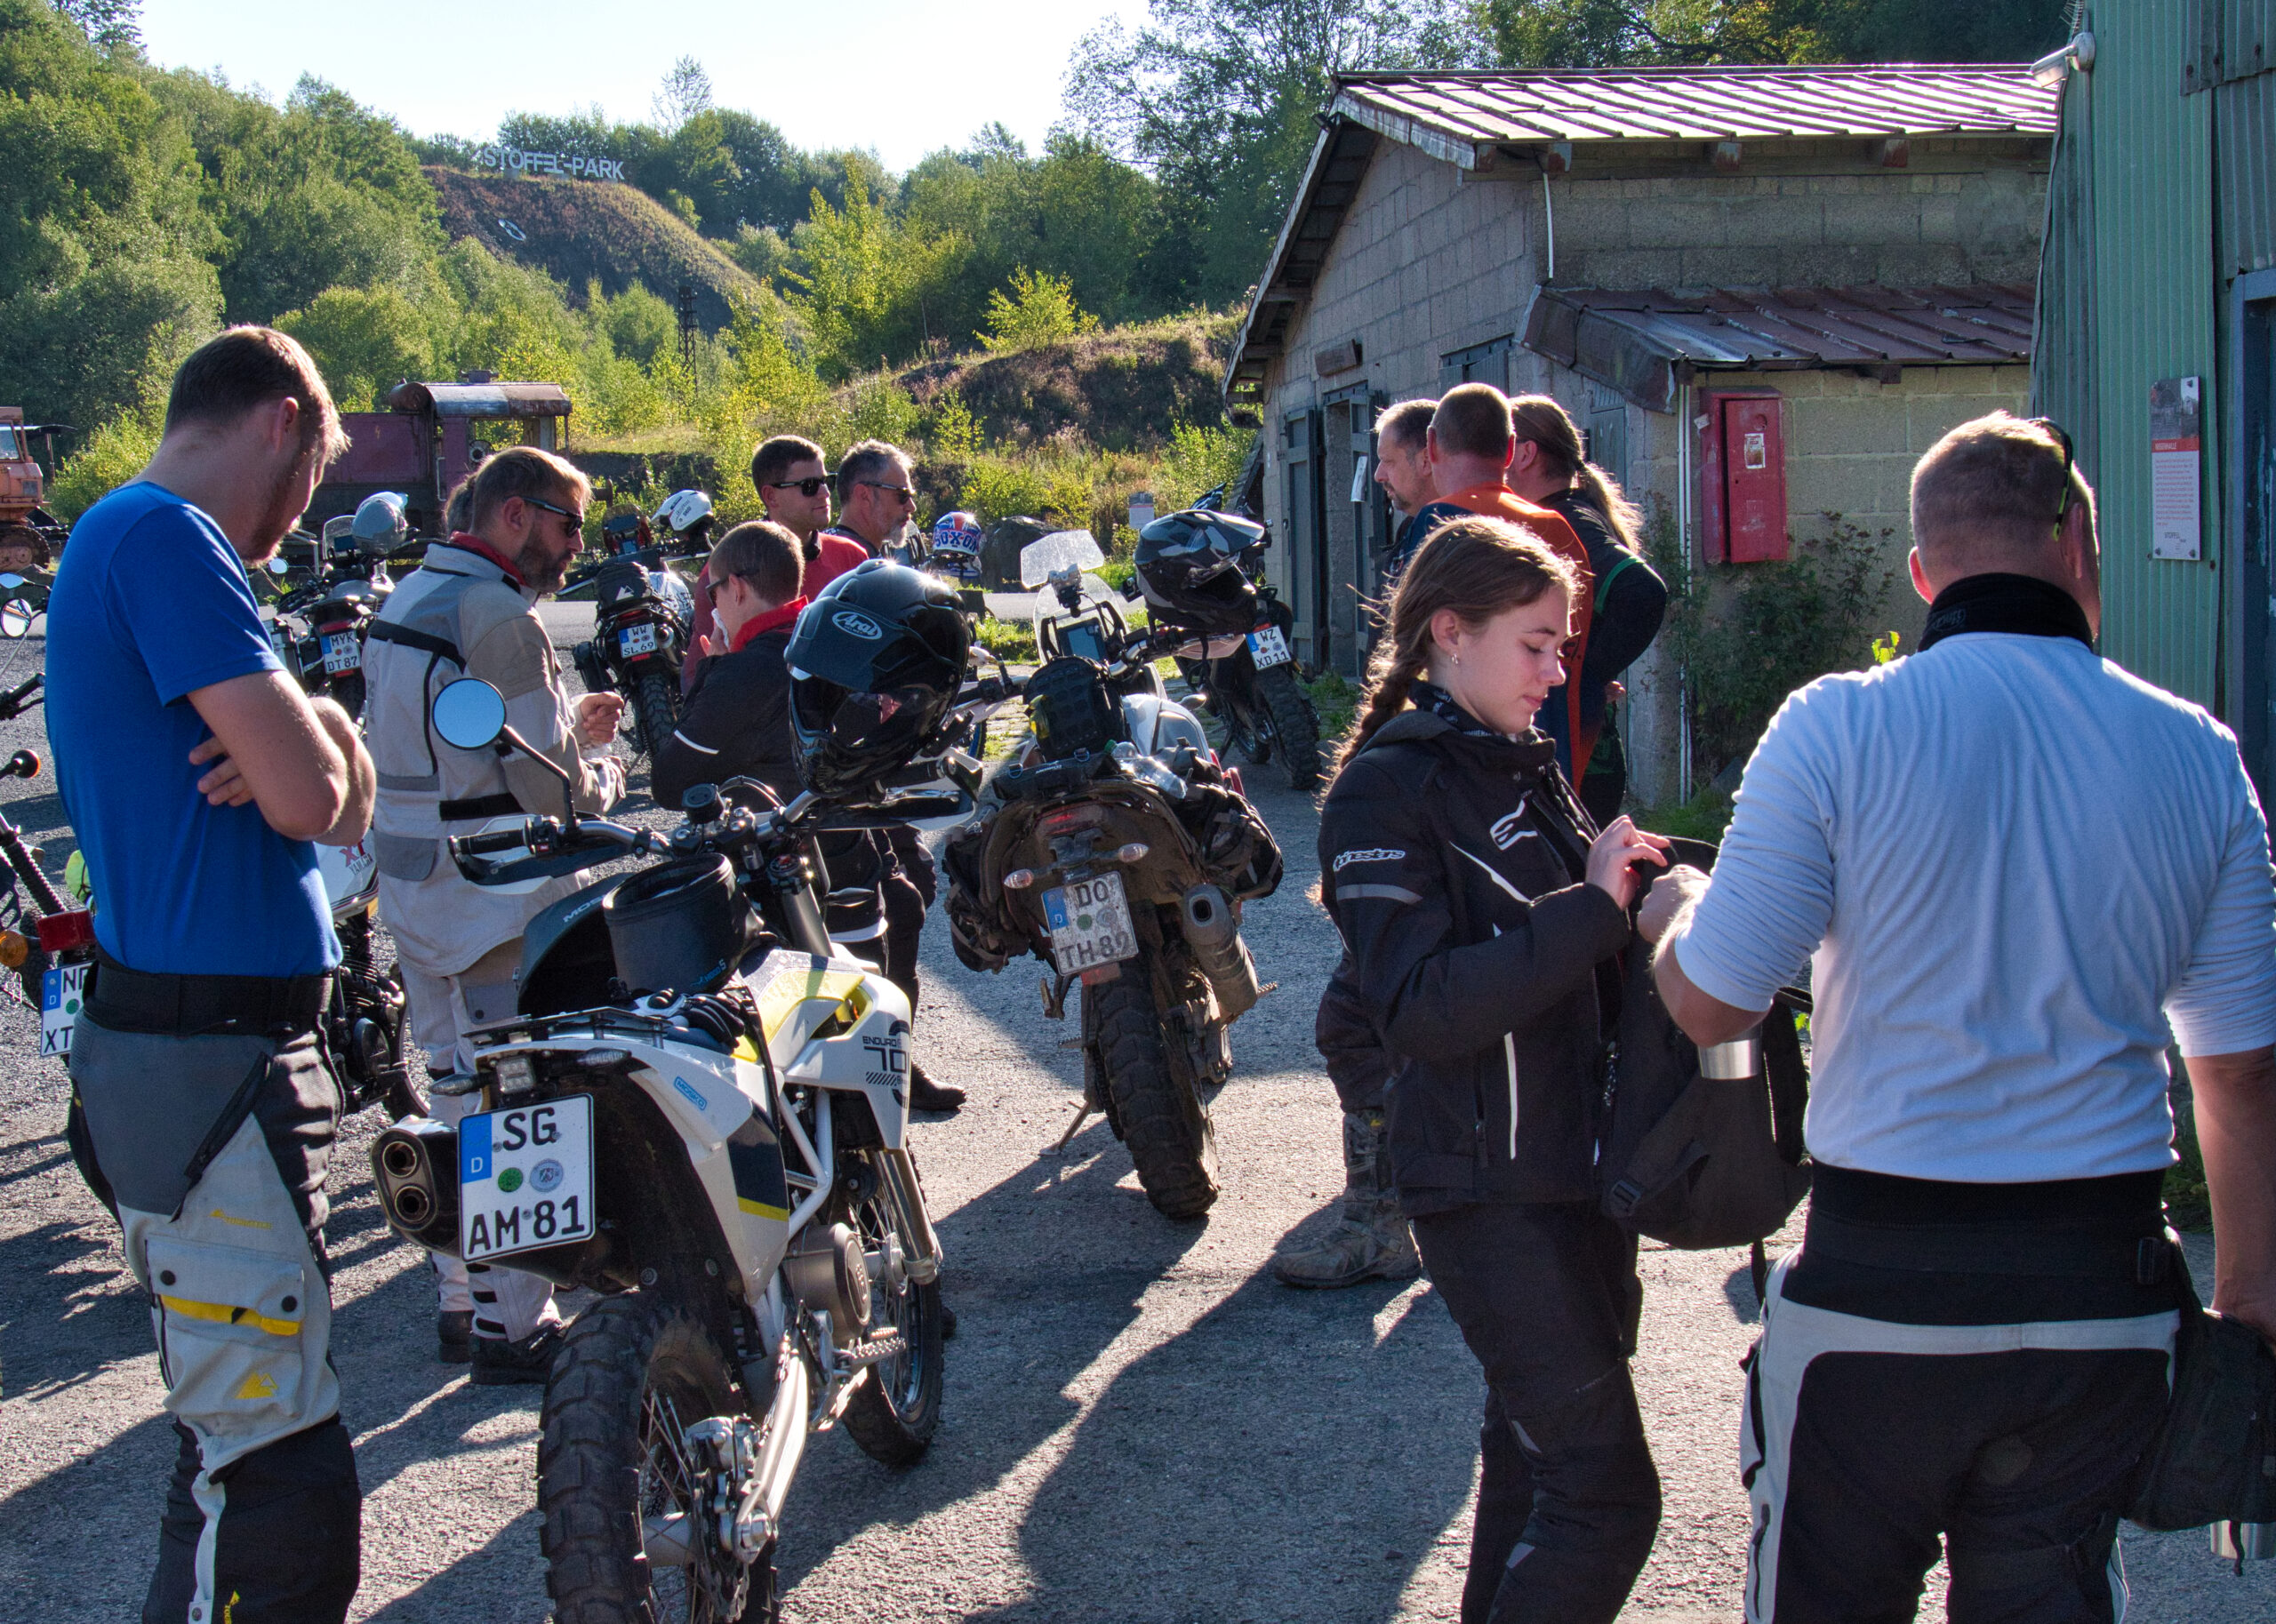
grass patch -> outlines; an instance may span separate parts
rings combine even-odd
[[[1008,663],[1032,663],[1039,658],[1039,651],[1032,622],[1006,621],[990,615],[982,618],[977,631],[977,640],[990,654]]]
[[[1729,823],[1733,810],[1731,796],[1710,786],[1699,791],[1689,801],[1663,807],[1632,807],[1631,813],[1638,827],[1655,834],[1719,844]]]
[[[1340,672],[1330,670],[1302,684],[1319,719],[1319,739],[1324,747],[1342,739],[1352,724],[1360,693]]]

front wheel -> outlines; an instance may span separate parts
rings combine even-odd
[[[1166,1218],[1194,1220],[1205,1215],[1218,1194],[1213,1125],[1198,1092],[1173,1067],[1163,1040],[1169,1020],[1156,1005],[1148,964],[1142,956],[1124,962],[1115,980],[1084,986],[1083,999],[1096,1003],[1095,1043],[1098,1060],[1113,1114],[1149,1199]]]
[[[1284,664],[1265,668],[1256,675],[1256,690],[1259,700],[1270,715],[1277,743],[1292,789],[1307,789],[1318,781],[1321,769],[1318,716],[1309,698],[1297,684],[1291,666]]]
[[[563,1624],[770,1624],[775,1616],[770,1556],[745,1568],[723,1556],[713,1538],[685,1430],[701,1419],[741,1412],[725,1358],[706,1328],[681,1309],[636,1293],[597,1301],[570,1326],[549,1378],[541,1414],[537,1484],[548,1589]]]
[[[885,1262],[898,1252],[890,1204],[880,1188],[862,1203],[853,1215],[865,1254],[871,1261],[870,1335],[889,1325],[902,1332],[902,1352],[873,1365],[849,1402],[841,1420],[847,1432],[865,1452],[887,1466],[910,1466],[925,1455],[941,1419],[944,1324],[940,1279],[920,1285]]]
[[[634,693],[634,711],[642,749],[653,758],[676,729],[679,712],[679,692],[675,678],[658,672],[640,678]]]

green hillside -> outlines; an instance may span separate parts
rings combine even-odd
[[[579,296],[596,279],[609,296],[620,295],[635,281],[670,302],[682,282],[696,287],[698,322],[709,332],[725,328],[732,318],[731,301],[757,303],[766,297],[761,284],[714,244],[645,194],[626,184],[579,180],[483,176],[429,164],[422,171],[435,188],[444,228],[451,238],[472,237],[496,256],[543,270]]]

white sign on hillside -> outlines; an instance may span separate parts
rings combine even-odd
[[[476,166],[527,176],[541,173],[564,177],[624,180],[622,163],[603,157],[564,154],[528,152],[509,146],[491,145],[477,149],[472,156]]]

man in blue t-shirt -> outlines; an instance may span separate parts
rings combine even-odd
[[[323,1244],[325,1183],[341,1101],[316,1034],[340,951],[311,844],[354,844],[369,824],[375,775],[351,720],[332,701],[305,698],[272,654],[245,573],[274,553],[345,440],[325,388],[305,351],[283,333],[241,326],[201,347],[175,377],[160,449],[140,476],[93,507],[76,524],[49,604],[47,718],[63,802],[88,861],[99,952],[70,1051],[76,1147],[91,1185],[114,1208],[129,1265],[150,1296],[170,1410],[181,1440],[144,1621],[341,1620],[357,1584],[360,1492],[328,1351],[330,1306]]]

